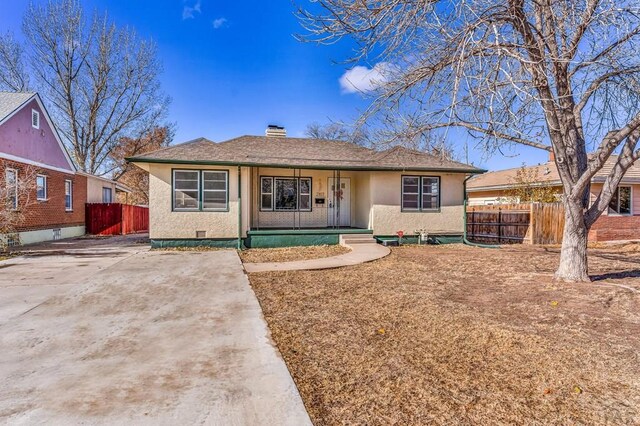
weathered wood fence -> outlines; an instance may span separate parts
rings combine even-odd
[[[564,209],[561,203],[529,203],[525,204],[506,204],[483,206],[467,206],[467,238],[472,241],[499,244],[561,244],[564,227]]]
[[[147,207],[135,206],[116,203],[87,203],[85,209],[86,233],[96,235],[122,235],[148,231],[149,219],[149,212]]]

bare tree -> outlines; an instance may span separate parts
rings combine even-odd
[[[367,146],[371,144],[370,138],[368,132],[362,128],[355,128],[354,126],[350,126],[342,122],[331,121],[331,122],[323,124],[316,122],[308,124],[305,131],[305,135],[310,138],[345,141],[357,144],[363,146]]]
[[[78,167],[84,171],[100,175],[111,151],[121,137],[127,136],[136,138],[150,131],[165,117],[170,99],[161,92],[158,78],[161,68],[153,42],[139,38],[133,30],[117,27],[105,16],[95,15],[90,19],[86,17],[78,0],[52,1],[45,5],[30,5],[24,17],[23,30],[29,42],[27,51],[32,71],[42,94],[64,137],[68,142]]]
[[[531,202],[552,203],[558,201],[560,195],[560,189],[556,186],[552,185],[541,176],[540,167],[527,167],[523,165],[516,173],[516,176],[511,181],[512,188],[508,193],[508,197],[512,199],[514,203],[527,203]],[[545,171],[541,172],[544,176]]]
[[[152,129],[151,131],[137,138],[124,137],[119,140],[118,145],[111,151],[110,158],[113,169],[113,179],[131,188],[132,192],[126,196],[129,203],[147,205],[149,204],[149,173],[127,161],[126,158],[136,155],[154,151],[169,146],[173,138],[174,133],[173,128],[164,126]]]
[[[23,51],[22,47],[9,32],[4,35],[0,35],[0,90],[23,92],[28,90],[29,86],[29,80],[27,71],[23,61]]]
[[[415,133],[444,132],[453,127],[464,129],[479,140],[479,145],[490,152],[505,144],[521,144],[554,152],[563,187],[566,222],[559,267],[555,277],[565,281],[588,281],[587,238],[589,229],[607,207],[624,173],[640,155],[637,145],[640,134],[640,4],[637,0],[465,0],[458,1],[414,0],[379,1],[316,0],[311,10],[300,11],[301,20],[309,32],[305,39],[329,43],[344,37],[352,37],[361,48],[351,60],[372,59],[390,64],[388,72],[365,118],[382,117],[386,120],[412,113],[411,127]],[[595,202],[589,204],[590,181],[613,153],[620,153]]]
[[[36,183],[37,169],[32,166],[21,164],[13,163],[0,159],[0,252],[5,251],[8,247],[8,240],[12,234],[16,233],[19,227],[23,225],[29,214],[31,205],[37,202],[36,189]]]

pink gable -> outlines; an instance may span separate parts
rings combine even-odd
[[[46,119],[45,114],[38,105],[37,101],[33,99],[19,111],[0,126],[0,152],[63,169],[72,170],[54,134]],[[32,110],[38,111],[40,115],[40,125],[38,130],[32,126]]]

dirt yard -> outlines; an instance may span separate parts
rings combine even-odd
[[[594,283],[571,285],[551,282],[560,255],[557,248],[506,247],[501,249],[483,249],[454,245],[421,247],[411,246],[394,249],[391,255],[377,262],[333,270],[250,274],[250,278],[276,342],[293,375],[314,424],[640,424],[640,245],[592,249],[589,256]]]
[[[250,249],[239,252],[241,259],[244,263],[283,262],[304,260],[328,257],[344,254],[350,251],[348,248],[338,245],[322,245],[320,246],[296,247],[290,247],[270,249]]]

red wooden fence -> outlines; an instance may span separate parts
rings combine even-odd
[[[139,206],[125,205],[117,203],[87,203],[85,213],[86,229],[86,233],[96,235],[122,235],[140,232],[148,231],[149,215],[148,208]]]

